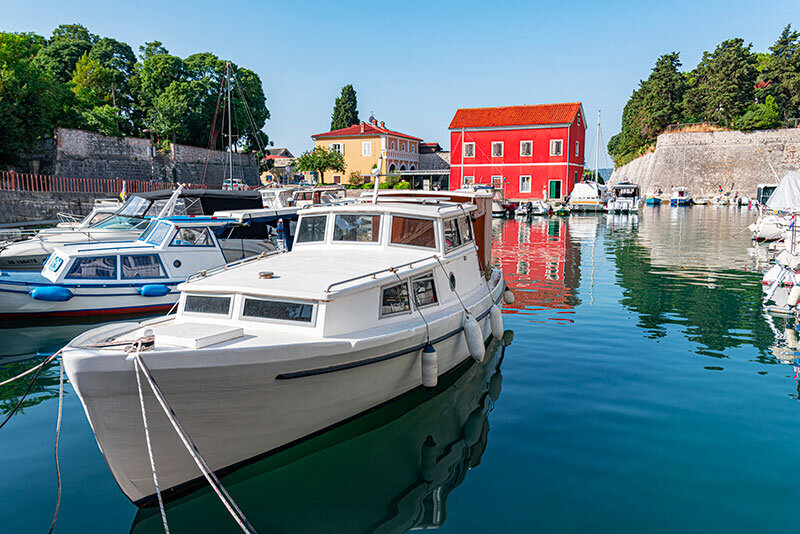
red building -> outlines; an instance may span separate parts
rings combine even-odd
[[[458,109],[450,124],[451,148],[450,188],[454,190],[471,183],[490,184],[503,189],[507,199],[522,200],[532,198],[561,198],[569,194],[583,176],[586,122],[582,103],[572,103],[482,108]]]

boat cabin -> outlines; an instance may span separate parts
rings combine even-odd
[[[613,186],[612,189],[614,196],[618,199],[640,199],[640,188],[638,184],[623,182]]]

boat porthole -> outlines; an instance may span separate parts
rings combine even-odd
[[[180,260],[176,259],[173,263],[173,264],[175,268],[179,268],[182,265]]]
[[[456,279],[455,274],[451,272],[449,276],[449,283],[451,291],[455,291],[456,285]]]

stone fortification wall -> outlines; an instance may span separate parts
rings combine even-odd
[[[155,180],[191,183],[199,183],[202,179],[207,157],[208,161],[205,180],[210,186],[220,186],[227,173],[228,153],[223,151],[209,151],[204,148],[173,144],[168,154],[157,150],[151,159],[151,144],[149,139],[127,137],[117,138],[80,130],[59,128],[56,133],[55,154],[52,175],[68,177],[117,178],[128,180],[149,180],[153,175]],[[252,185],[258,184],[257,162],[254,155],[233,153],[233,178],[239,178]]]
[[[59,212],[69,213],[82,216],[87,214],[92,210],[95,198],[113,198],[115,194],[109,193],[92,194],[88,193],[72,193],[29,191],[8,191],[2,190],[0,194],[0,223],[12,223],[56,219]]]
[[[672,186],[685,185],[695,197],[715,194],[721,185],[724,192],[737,191],[746,196],[754,195],[758,183],[775,183],[776,179],[770,168],[770,162],[781,179],[786,171],[800,169],[800,128],[749,132],[714,132],[692,133],[686,132],[663,134],[658,137],[655,151],[646,154],[614,170],[610,182],[630,181],[641,185],[643,192],[650,193],[656,186],[668,192]]]

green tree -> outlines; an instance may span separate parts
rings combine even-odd
[[[656,136],[664,131],[668,125],[679,122],[682,114],[684,92],[686,88],[684,77],[678,70],[681,65],[677,51],[659,57],[651,74],[643,86],[642,108],[641,113],[642,117],[641,132],[643,136],[649,140],[655,140]]]
[[[100,38],[96,35],[89,32],[87,28],[80,24],[61,24],[54,29],[51,36],[51,42],[62,40],[81,41],[86,41],[93,45]]]
[[[791,25],[787,25],[774,45],[770,47],[771,54],[763,69],[763,80],[767,86],[767,90],[775,99],[776,104],[785,118],[800,115],[800,32],[792,30]]]
[[[80,40],[64,38],[52,41],[46,46],[40,49],[36,56],[35,62],[36,66],[45,70],[56,80],[65,83],[71,79],[72,74],[79,59],[85,54],[91,50],[92,44],[86,40]]]
[[[53,81],[46,72],[35,66],[31,60],[42,48],[44,40],[40,36],[32,34],[0,33],[0,162],[10,163],[16,160],[19,151],[27,148],[36,140],[50,132],[58,105],[58,98]]]
[[[754,94],[757,75],[757,57],[751,51],[752,43],[745,46],[741,37],[724,41],[712,52],[704,52],[702,61],[691,74],[685,100],[685,109],[686,115],[719,122],[728,125],[732,124],[754,100]]]
[[[773,96],[768,94],[763,104],[752,104],[747,110],[736,122],[736,128],[743,130],[769,129],[780,127],[783,121],[777,105]]]
[[[359,119],[357,107],[357,99],[356,92],[350,83],[342,88],[340,96],[336,98],[332,114],[331,126],[331,130],[335,130],[348,127],[354,125],[359,124]]]
[[[158,41],[153,41],[151,42],[147,42],[142,46],[139,47],[139,55],[141,60],[145,61],[151,57],[156,55],[163,54],[169,54],[168,50],[164,47],[162,42]]]
[[[345,162],[342,154],[335,151],[330,151],[323,147],[319,146],[310,151],[306,151],[298,158],[294,162],[295,169],[299,172],[316,172],[320,182],[322,182],[324,172],[328,170],[336,171],[341,173],[345,172]]]

